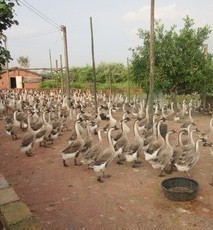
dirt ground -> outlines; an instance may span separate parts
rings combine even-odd
[[[176,202],[168,200],[164,195],[161,185],[162,180],[166,178],[184,176],[182,172],[176,172],[163,178],[158,176],[159,170],[153,169],[151,165],[143,159],[142,165],[138,168],[132,168],[130,164],[118,165],[113,161],[109,166],[107,170],[112,176],[103,183],[96,182],[96,175],[93,170],[89,169],[85,165],[81,166],[74,166],[73,160],[68,161],[70,167],[63,167],[62,160],[61,151],[68,146],[67,140],[70,136],[70,131],[63,132],[54,142],[49,148],[35,146],[33,149],[33,157],[28,157],[19,151],[19,147],[21,140],[25,133],[20,133],[20,139],[12,141],[10,136],[6,135],[3,124],[3,119],[0,122],[0,171],[15,190],[23,202],[25,202],[38,219],[44,229],[59,230],[91,229],[116,230],[122,229],[131,230],[143,229],[150,230],[154,229],[163,230],[189,229],[198,230],[209,230],[213,229],[213,186],[210,185],[213,175],[213,157],[210,153],[210,147],[200,147],[201,153],[199,161],[190,171],[192,178],[196,180],[200,184],[198,194],[195,200],[188,202]],[[209,127],[210,116],[195,115],[194,118],[197,127],[203,131]],[[173,128],[178,131],[181,124],[170,121],[167,121],[168,129]],[[171,141],[173,145],[177,145],[177,134],[171,136]],[[133,134],[128,136],[132,138]]]

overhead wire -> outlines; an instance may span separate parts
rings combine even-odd
[[[35,34],[30,34],[28,35],[15,38],[11,39],[14,40],[18,40],[27,39],[34,38],[46,35],[52,34],[60,31],[59,30],[58,28],[57,30],[44,32],[45,33]]]
[[[24,0],[19,0],[19,3],[21,3],[26,7],[33,12],[38,16],[44,20],[48,23],[57,28],[58,28],[61,26],[59,25],[55,22],[49,18],[41,12],[26,1]]]

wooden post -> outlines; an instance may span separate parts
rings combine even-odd
[[[112,95],[112,72],[111,65],[109,65],[109,70],[110,84],[110,98]]]
[[[62,94],[64,94],[64,79],[63,72],[63,68],[62,55],[60,55],[60,66],[61,78],[61,82]]]
[[[56,76],[55,80],[56,79],[57,90],[59,93],[59,87],[58,74],[58,60],[56,58]]]
[[[52,73],[52,63],[51,50],[49,48],[49,57],[50,63],[51,75]]]
[[[128,79],[128,103],[130,103],[130,82],[129,69],[129,58],[127,58],[127,73],[128,77],[127,75]]]
[[[66,92],[67,98],[70,102],[70,81],[69,72],[68,57],[67,42],[67,38],[66,27],[62,25],[61,28],[61,29],[63,33],[64,50],[64,54],[65,66],[66,82]]]
[[[207,87],[207,82],[205,81],[204,85],[203,100],[203,104],[202,102],[203,106],[203,111],[205,114],[206,104],[206,87],[207,89],[206,85]],[[205,58],[207,61],[208,53],[208,44],[204,44],[204,52]]]
[[[153,0],[151,0],[150,21],[150,82],[149,99],[149,124],[152,124],[153,122],[153,111],[154,93],[154,9],[155,1]]]
[[[94,48],[94,43],[93,32],[92,17],[90,17],[90,21],[91,37],[91,42],[92,58],[93,71],[94,83],[94,90],[95,106],[95,110],[97,114],[97,96],[96,81],[96,74],[95,63]]]

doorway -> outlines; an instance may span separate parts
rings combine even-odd
[[[12,88],[16,88],[16,78],[15,77],[11,77],[10,80],[11,89]]]

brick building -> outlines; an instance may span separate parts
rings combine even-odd
[[[12,67],[14,68],[10,68],[8,71],[6,70],[1,73],[0,86],[0,90],[2,89],[6,89],[10,88],[15,89],[15,88],[20,89],[38,89],[39,87],[39,85],[42,81],[42,77],[37,73],[32,71],[17,67]],[[8,80],[9,78],[9,82],[8,84]]]

